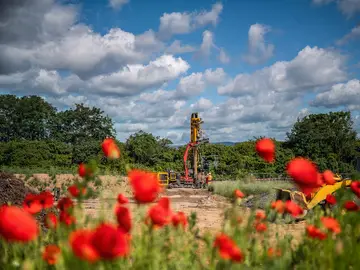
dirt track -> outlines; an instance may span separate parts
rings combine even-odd
[[[226,198],[212,194],[206,190],[200,190],[188,188],[184,189],[169,189],[164,191],[160,196],[168,196],[171,200],[171,207],[173,211],[182,211],[189,216],[194,211],[197,215],[197,224],[201,232],[209,231],[214,233],[219,231],[222,227],[223,215],[225,209],[231,205]],[[122,193],[129,198],[131,198],[131,191],[126,177],[106,176],[99,176],[102,183],[101,187],[90,186],[95,189],[100,188],[101,198],[97,199],[90,199],[84,202],[83,207],[85,216],[96,217],[101,216],[108,220],[114,220],[115,217],[114,212],[116,204],[117,194]],[[289,233],[293,235],[295,239],[300,239],[305,227],[304,222],[296,224],[276,224],[268,223],[268,229],[273,236],[278,232],[280,237]],[[140,213],[144,216],[147,206],[142,208],[139,212],[134,201],[131,199],[129,207],[136,218],[134,221],[135,225],[142,221],[138,215]],[[34,177],[48,188],[52,188],[54,181],[51,181],[48,175],[39,174]],[[75,177],[72,175],[56,175],[56,182],[71,184]],[[239,214],[245,221],[250,213],[249,208],[243,208]],[[15,175],[21,178],[24,177],[20,175]]]
[[[173,211],[182,211],[189,216],[194,211],[197,215],[197,225],[199,228],[201,233],[208,232],[215,233],[221,230],[223,219],[223,213],[226,208],[230,207],[230,203],[227,199],[220,196],[214,195],[205,190],[185,189],[171,189],[165,191],[162,195],[170,198],[171,202],[171,207]],[[114,211],[116,203],[115,197],[101,200],[87,200],[84,204],[84,209],[86,214],[95,217],[102,213],[108,220],[114,218]],[[295,241],[292,243],[297,244],[302,237],[305,226],[304,221],[296,224],[276,224],[268,223],[268,228],[271,236],[275,238],[277,232],[281,238],[287,234],[293,234]],[[241,211],[240,216],[245,220],[247,219],[250,213],[250,209],[244,207]],[[134,201],[130,199],[130,206],[129,206],[134,214],[136,211],[136,205]]]

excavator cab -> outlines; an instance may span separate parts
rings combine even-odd
[[[167,172],[158,172],[157,175],[157,177],[159,181],[161,186],[168,186],[169,182],[169,173]]]
[[[177,174],[174,172],[169,172],[169,182],[172,183],[176,182],[177,180]]]

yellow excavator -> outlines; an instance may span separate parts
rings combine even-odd
[[[335,180],[336,182],[332,185],[325,184],[320,187],[316,190],[307,198],[306,198],[305,194],[299,191],[277,188],[277,193],[276,200],[280,200],[284,201],[291,200],[298,204],[299,206],[303,208],[304,212],[302,216],[297,218],[302,218],[312,209],[316,206],[320,204],[324,204],[326,199],[327,195],[335,193],[338,190],[342,188],[349,187],[353,181],[350,179],[343,179],[340,174],[335,174]]]

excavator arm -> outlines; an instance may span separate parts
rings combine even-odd
[[[185,179],[188,180],[188,169],[187,165],[188,153],[191,147],[193,147],[197,144],[195,143],[188,143],[183,157],[184,166],[185,174]]]

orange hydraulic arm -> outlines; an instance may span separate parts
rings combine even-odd
[[[185,175],[185,179],[187,180],[189,179],[188,172],[187,161],[189,149],[192,147],[195,147],[196,143],[188,143],[188,144],[185,151],[183,159],[184,163]]]
[[[192,164],[193,174],[191,178],[196,178],[197,176],[198,162],[197,157],[198,159],[198,151],[197,146],[202,143],[204,142],[208,142],[208,139],[201,139],[202,135],[201,127],[200,127],[203,122],[201,118],[199,117],[198,113],[192,113],[191,115],[190,128],[190,141],[187,146],[184,155],[184,160],[185,178],[187,181],[191,181],[188,175],[188,169],[187,164],[188,154],[191,147],[193,151],[193,157]]]

